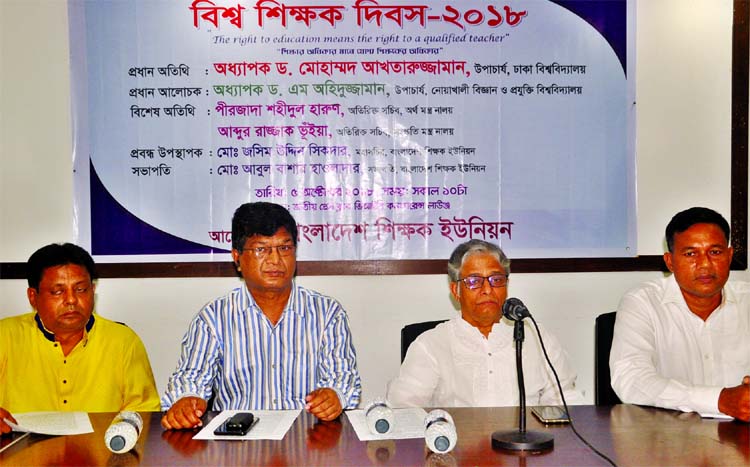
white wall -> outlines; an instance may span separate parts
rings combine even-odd
[[[640,254],[661,254],[664,225],[676,211],[694,205],[710,206],[729,216],[730,148],[731,0],[638,0],[637,5],[637,77],[638,240]],[[67,17],[66,4],[60,0],[0,0],[0,261],[25,261],[36,248],[48,243],[72,239],[72,163]],[[299,282],[340,299],[349,312],[366,397],[382,394],[386,383],[397,371],[399,362],[399,330],[405,323],[449,317],[455,312],[450,302],[446,277],[439,275],[421,276],[379,276],[301,277]],[[596,315],[614,309],[624,291],[642,281],[661,275],[657,272],[622,273],[513,274],[509,294],[522,298],[540,322],[557,334],[579,372],[579,386],[593,403],[593,328]],[[97,291],[97,311],[107,317],[126,322],[140,334],[148,349],[160,392],[175,362],[179,343],[190,319],[202,304],[240,283],[234,278],[194,278],[190,279],[101,279]],[[0,280],[0,318],[28,311],[23,280]],[[748,271],[732,272],[732,279],[750,280]]]

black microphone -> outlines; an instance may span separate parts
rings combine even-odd
[[[503,315],[514,322],[514,336],[516,355],[516,363],[519,397],[519,430],[495,431],[492,435],[492,448],[515,451],[541,451],[553,448],[554,442],[552,435],[542,432],[526,431],[526,403],[525,386],[522,363],[522,345],[524,338],[524,326],[523,319],[531,316],[526,306],[517,298],[510,298],[505,301],[502,309]]]
[[[507,299],[504,303],[502,309],[502,315],[513,321],[519,321],[531,316],[529,310],[523,303],[520,299],[513,297]]]

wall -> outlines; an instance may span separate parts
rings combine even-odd
[[[663,227],[674,212],[692,205],[708,205],[729,216],[730,148],[731,0],[638,0],[637,7],[637,103],[638,249],[641,254],[662,254]],[[0,0],[0,261],[24,261],[39,245],[73,239],[71,139],[67,13],[65,2],[49,0]],[[445,276],[402,276],[301,277],[300,283],[338,298],[348,310],[366,397],[380,396],[399,366],[399,330],[406,323],[451,317],[454,313]],[[593,402],[593,328],[596,315],[615,309],[622,293],[639,282],[660,276],[657,272],[621,273],[513,274],[508,294],[522,298],[539,322],[555,333],[568,352],[579,374],[579,385],[588,401]],[[177,359],[178,345],[192,315],[206,302],[240,283],[232,278],[194,278],[190,279],[101,279],[97,291],[97,311],[106,317],[126,322],[139,333],[148,349],[160,392]],[[23,280],[1,280],[0,285],[0,317],[29,311]],[[732,272],[732,279],[750,280],[748,271]]]

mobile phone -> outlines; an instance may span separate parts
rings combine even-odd
[[[559,406],[533,406],[531,409],[533,415],[541,422],[545,424],[562,424],[571,422],[568,415],[563,407]]]
[[[248,433],[251,428],[257,423],[259,419],[249,412],[239,412],[226,420],[214,430],[214,435],[221,435],[242,436]]]

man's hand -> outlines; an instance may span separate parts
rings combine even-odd
[[[741,384],[737,386],[729,388],[725,388],[721,391],[718,402],[718,407],[721,412],[743,421],[750,422],[750,376],[746,375],[743,379]]]
[[[337,394],[332,388],[321,388],[313,391],[306,396],[306,410],[321,420],[326,421],[330,421],[335,419],[342,413],[342,407]]]
[[[0,406],[0,434],[10,433],[13,429],[3,420],[7,419],[13,423],[17,423],[13,416],[7,411]]]
[[[200,418],[205,412],[207,408],[207,403],[203,398],[188,396],[180,399],[173,405],[161,419],[161,424],[164,429],[190,429],[202,425]]]

